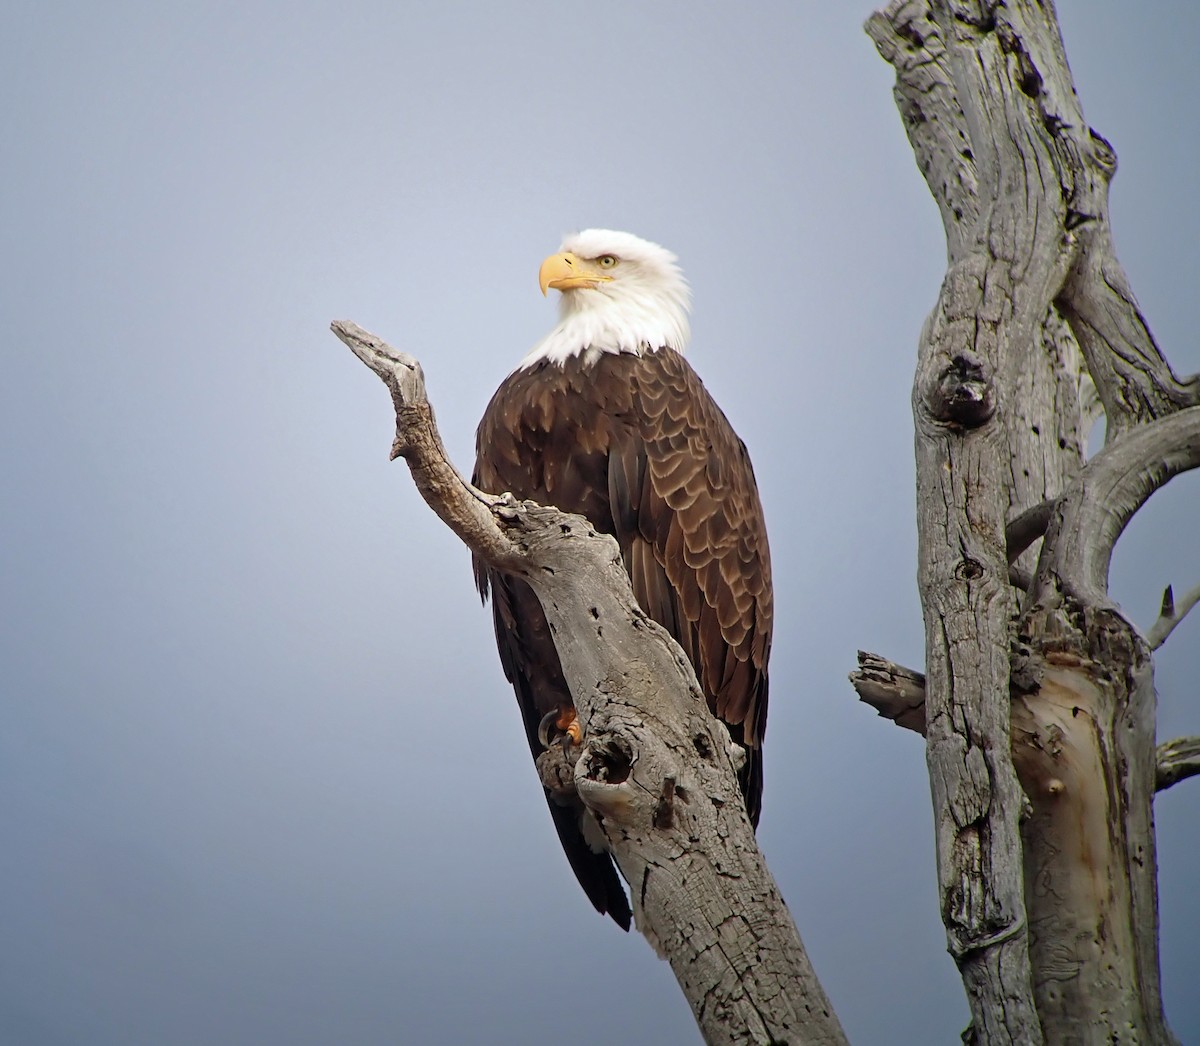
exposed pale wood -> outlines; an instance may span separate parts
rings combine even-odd
[[[1124,429],[1088,464],[1057,504],[1046,534],[1029,605],[1020,622],[1020,640],[1028,649],[1021,694],[1014,703],[1014,753],[1034,809],[1025,834],[1037,842],[1026,851],[1027,880],[1046,897],[1033,928],[1039,979],[1051,986],[1038,997],[1044,1025],[1084,1029],[1085,1041],[1119,1041],[1132,1028],[1141,1040],[1173,1042],[1162,1010],[1158,967],[1156,853],[1152,801],[1160,778],[1155,740],[1156,701],[1150,647],[1108,596],[1108,570],[1114,545],[1130,518],[1153,493],[1180,472],[1200,466],[1200,407],[1192,407]]]
[[[615,540],[593,530],[582,518],[511,498],[486,495],[472,488],[449,463],[434,423],[417,362],[349,323],[338,323],[333,330],[389,386],[396,411],[397,433],[392,456],[404,456],[424,499],[470,548],[494,566],[529,581],[543,604],[586,736],[581,754],[573,766],[539,767],[562,788],[571,778],[581,798],[597,816],[614,859],[630,886],[637,926],[672,965],[707,1042],[716,1044],[845,1043],[845,1036],[816,977],[791,918],[759,850],[739,793],[733,762],[742,754],[707,708],[686,658],[671,637],[636,606]]]
[[[880,716],[905,729],[925,736],[925,710],[924,675],[916,670],[900,665],[874,653],[858,651],[859,668],[848,677],[862,701],[876,710]],[[1200,737],[1182,737],[1158,746],[1156,752],[1155,791],[1161,791],[1184,779],[1200,773]]]

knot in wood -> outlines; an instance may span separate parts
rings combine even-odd
[[[984,567],[977,561],[968,557],[965,557],[955,565],[954,574],[958,580],[967,581],[974,581],[984,575]]]
[[[629,742],[623,737],[608,734],[591,737],[586,741],[584,751],[575,767],[574,786],[581,801],[600,819],[628,825],[634,819],[646,817],[648,812],[640,807],[646,791],[637,787],[631,780],[635,756]]]
[[[630,776],[634,758],[632,750],[624,738],[610,736],[605,738],[595,740],[587,745],[581,763],[582,776],[593,782],[612,785],[624,783]]]
[[[521,513],[521,504],[511,493],[500,494],[498,499],[491,508],[495,516],[500,520],[511,523],[517,520]]]
[[[1111,180],[1117,169],[1117,155],[1113,145],[1093,128],[1089,128],[1089,138],[1091,146],[1088,157],[1093,167],[1102,172],[1106,178]]]
[[[971,353],[962,352],[955,355],[940,372],[936,384],[931,388],[927,397],[927,404],[930,414],[940,422],[966,429],[977,428],[989,420],[995,412],[995,399],[994,388],[990,373],[984,362]]]

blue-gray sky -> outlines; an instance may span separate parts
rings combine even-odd
[[[326,330],[331,318],[352,318],[420,356],[451,453],[468,468],[475,424],[492,390],[554,319],[536,288],[536,267],[565,231],[593,224],[628,229],[675,249],[695,289],[692,360],[751,448],[769,518],[779,597],[762,844],[831,997],[855,1043],[956,1042],[967,1012],[938,919],[923,746],[857,704],[845,679],[859,647],[920,664],[909,394],[917,334],[945,267],[941,226],[899,126],[888,70],[859,29],[867,4],[654,4],[133,3],[25,5],[4,14],[0,439],[0,665],[0,1041],[17,1044],[508,1043],[696,1042],[691,1017],[665,963],[591,911],[560,855],[462,548],[421,503],[402,464],[388,464],[391,410],[383,387]],[[1200,167],[1200,14],[1194,5],[1062,2],[1060,13],[1085,112],[1121,155],[1112,204],[1119,252],[1161,344],[1181,374],[1200,369],[1192,306],[1200,251],[1193,173]],[[1157,800],[1166,1006],[1182,1039],[1200,1039],[1197,787],[1187,782]],[[1156,498],[1118,549],[1113,589],[1137,622],[1152,621],[1163,585],[1200,581],[1200,477],[1183,477]],[[1199,731],[1200,620],[1188,620],[1159,659],[1160,736]]]

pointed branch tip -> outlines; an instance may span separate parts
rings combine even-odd
[[[1146,632],[1145,638],[1152,651],[1160,648],[1173,631],[1200,600],[1200,584],[1187,591],[1177,603],[1175,599],[1172,586],[1168,585],[1164,591],[1159,617],[1152,627]]]

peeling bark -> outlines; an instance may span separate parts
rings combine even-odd
[[[586,738],[574,766],[551,753],[538,768],[551,787],[573,787],[596,816],[612,854],[630,887],[637,926],[674,970],[708,1044],[843,1044],[845,1035],[815,975],[794,924],[758,848],[737,784],[735,761],[743,756],[722,723],[710,715],[690,666],[676,642],[637,607],[614,539],[596,532],[582,517],[474,489],[451,465],[434,424],[419,364],[351,323],[334,323],[334,332],[387,384],[395,406],[397,431],[391,457],[403,456],[425,501],[468,547],[491,565],[528,581],[542,602]]]

